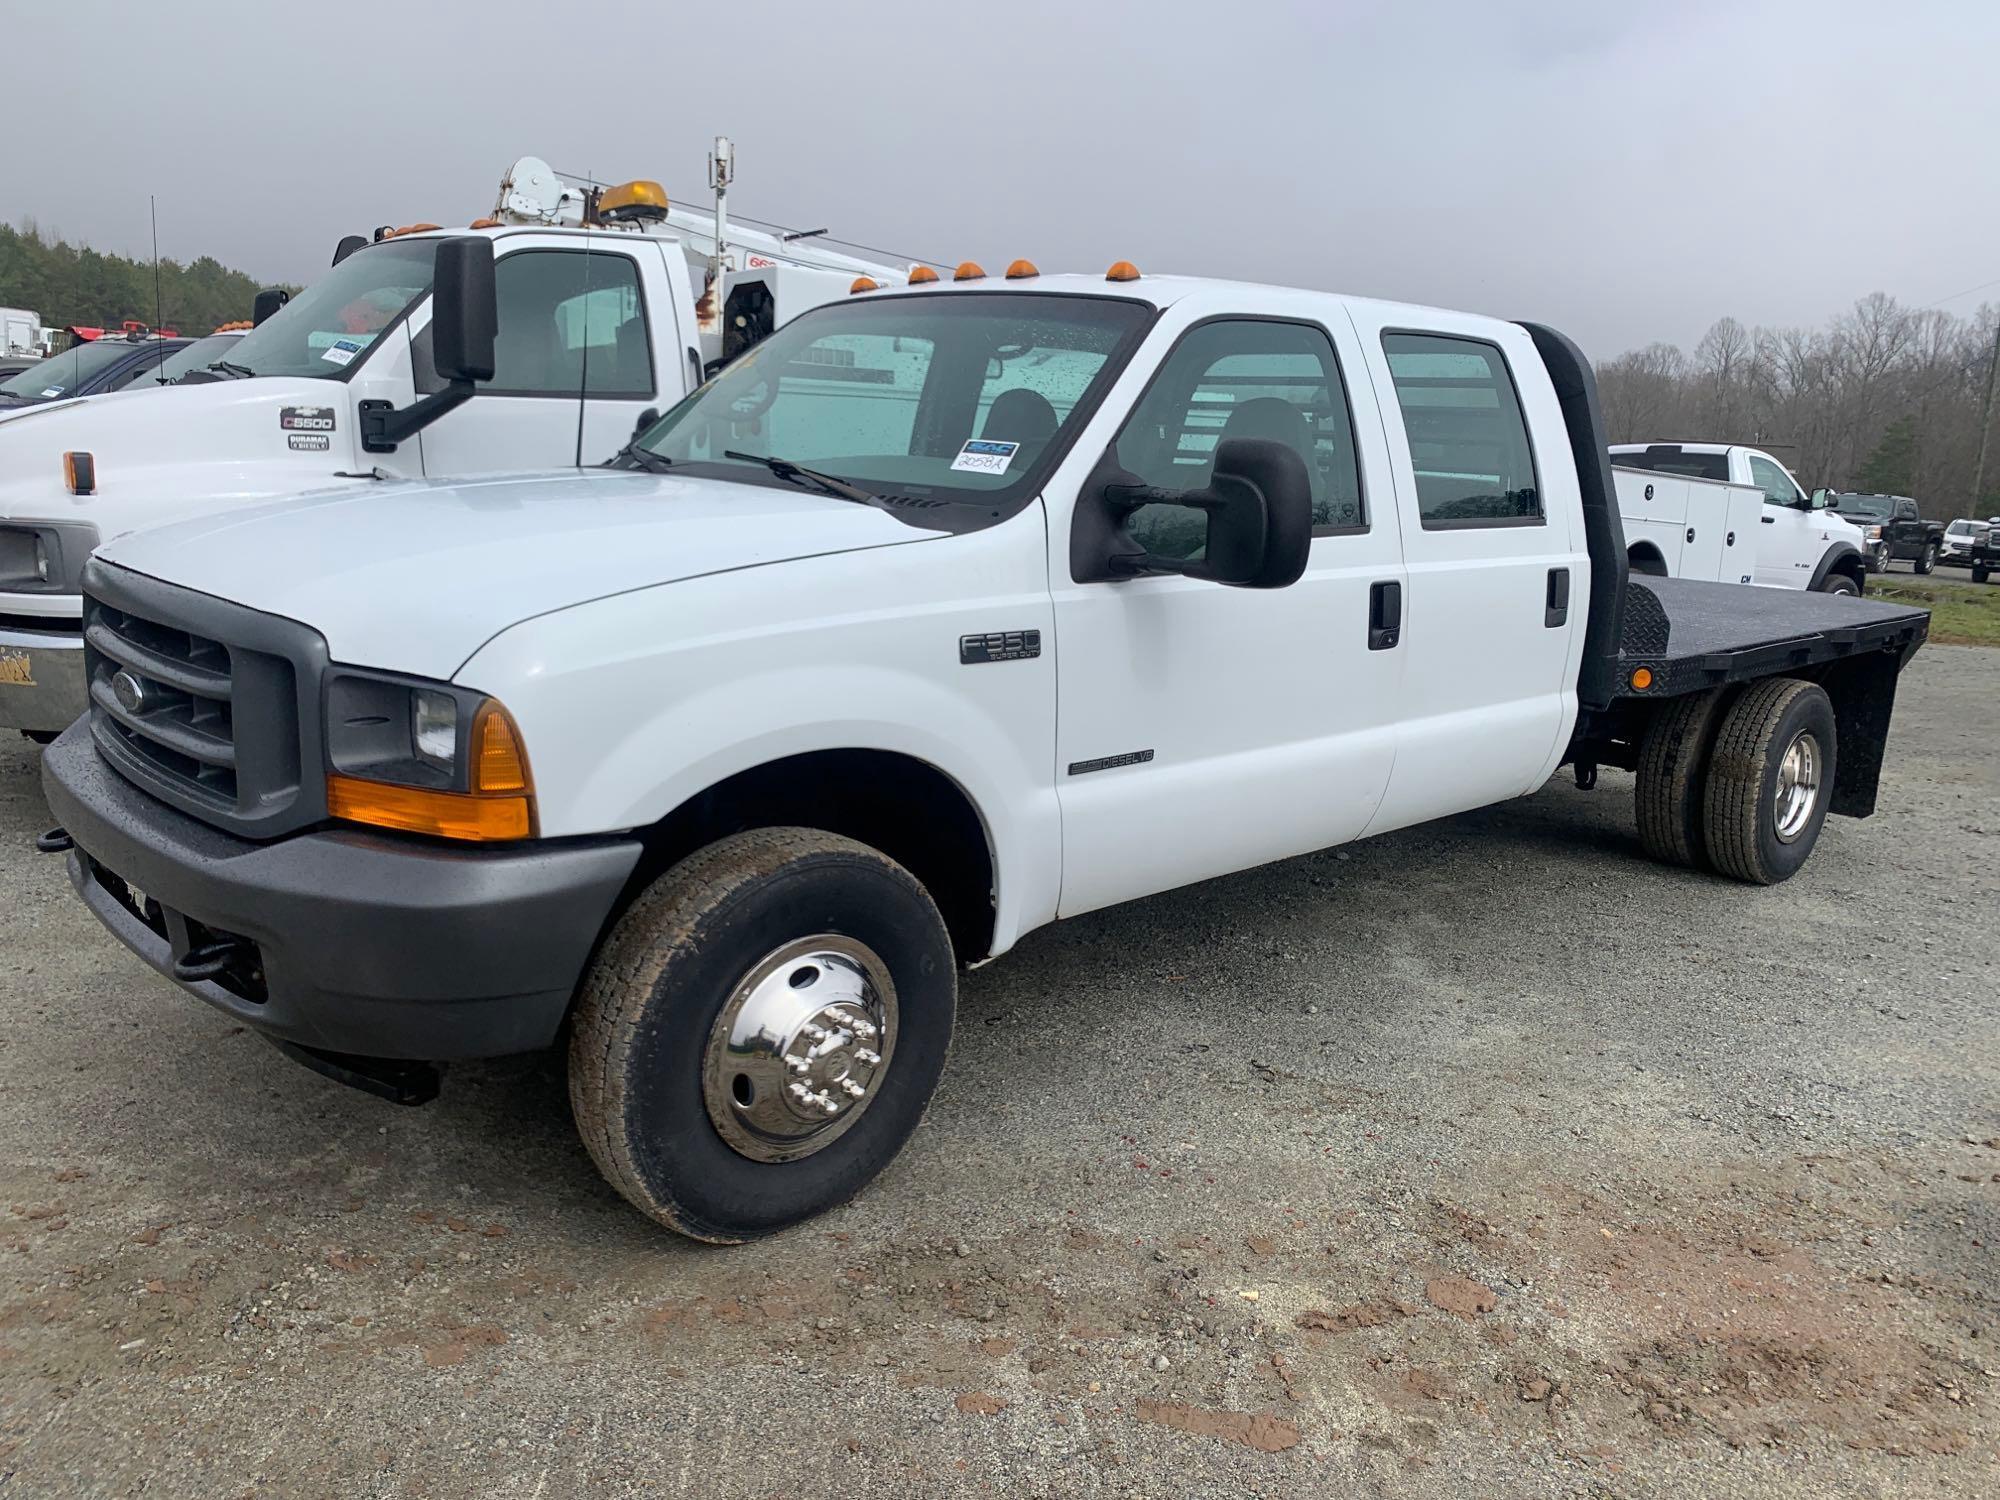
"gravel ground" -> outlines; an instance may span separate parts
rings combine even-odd
[[[28,746],[0,748],[0,903],[14,955],[0,997],[0,1496],[1032,1495],[1992,1495],[2000,1485],[2000,1321],[1992,1245],[2000,1230],[2000,653],[1930,647],[1907,674],[1879,817],[1831,823],[1808,870],[1782,888],[1753,890],[1648,865],[1637,856],[1624,776],[1588,796],[1558,782],[1522,802],[1135,904],[1043,932],[965,982],[955,1059],[925,1129],[861,1202],[751,1248],[706,1250],[658,1233],[599,1183],[571,1131],[558,1059],[458,1068],[432,1107],[402,1111],[318,1079],[141,968],[92,921],[27,837],[48,823]]]

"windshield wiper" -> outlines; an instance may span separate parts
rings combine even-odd
[[[640,446],[638,440],[634,439],[621,448],[605,466],[609,467],[623,460],[638,468],[654,473],[665,473],[672,467],[674,461],[666,456]]]
[[[250,368],[225,360],[220,360],[209,364],[206,368],[212,371],[219,371],[233,378],[243,378],[254,377],[256,372]]]
[[[795,483],[806,482],[833,496],[861,503],[874,504],[878,497],[846,480],[808,468],[786,459],[725,449],[722,457],[763,464],[777,477]]]

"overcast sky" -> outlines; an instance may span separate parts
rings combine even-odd
[[[264,280],[312,280],[342,233],[423,219],[452,224],[489,211],[504,167],[523,153],[602,178],[655,177],[686,201],[704,202],[707,142],[720,131],[737,141],[739,210],[924,257],[1033,258],[1045,269],[1091,269],[1128,257],[1145,269],[1231,276],[1422,301],[1555,322],[1601,358],[1658,338],[1690,346],[1713,319],[1816,324],[1874,289],[1925,304],[2000,278],[2000,4],[1993,0],[1685,0],[1671,5],[1615,0],[991,0],[983,4],[615,3],[611,0],[336,0],[330,3],[0,3],[6,83],[0,99],[0,215],[128,255],[147,252],[147,194],[158,195],[161,252],[183,260],[207,252]],[[1999,285],[1945,303],[1969,314]]]

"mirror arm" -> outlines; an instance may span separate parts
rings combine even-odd
[[[474,383],[465,379],[447,382],[443,389],[418,400],[406,408],[397,409],[387,400],[364,400],[359,405],[361,443],[364,451],[374,453],[395,452],[398,445],[470,399],[477,392]]]

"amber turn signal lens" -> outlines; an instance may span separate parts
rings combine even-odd
[[[1639,667],[1632,672],[1630,682],[1633,689],[1639,691],[1645,691],[1653,685],[1654,675],[1650,669],[1645,667]]]
[[[470,744],[470,783],[473,794],[485,794],[532,791],[532,783],[518,732],[505,709],[489,699],[478,710],[474,720]]]
[[[1122,260],[1115,263],[1108,269],[1105,280],[1113,282],[1124,282],[1140,280],[1140,272],[1132,262]]]
[[[931,267],[919,265],[912,268],[908,277],[908,284],[915,285],[933,283],[939,280],[938,272]]]
[[[65,452],[63,457],[65,483],[68,490],[73,496],[88,496],[93,494],[96,487],[93,455],[86,451]]]
[[[966,281],[978,279],[983,279],[986,273],[978,263],[969,260],[959,264],[954,273],[954,281]]]
[[[394,785],[329,773],[326,784],[327,810],[332,817],[361,824],[467,841],[500,841],[526,839],[534,835],[533,801],[526,795],[501,796],[473,795]]]

